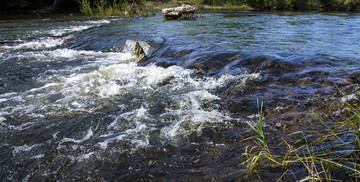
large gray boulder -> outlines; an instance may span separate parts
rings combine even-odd
[[[182,4],[181,6],[173,8],[168,8],[162,9],[162,14],[165,20],[166,19],[184,19],[188,18],[195,13],[195,7],[191,5],[187,4]]]

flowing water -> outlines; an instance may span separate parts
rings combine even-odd
[[[199,12],[195,20],[185,21],[163,21],[161,15],[142,17],[90,21],[83,17],[5,20],[0,21],[0,181],[165,181],[224,181],[245,180],[246,170],[238,161],[248,142],[242,140],[252,135],[247,124],[255,121],[258,110],[257,99],[264,102],[265,127],[272,143],[289,132],[307,128],[320,128],[320,123],[307,115],[313,110],[330,121],[342,117],[342,106],[345,101],[357,104],[360,97],[359,89],[360,47],[360,13],[245,12]],[[135,41],[140,41],[147,57],[137,62],[131,48]],[[268,171],[269,179],[277,179],[282,173],[278,171]]]

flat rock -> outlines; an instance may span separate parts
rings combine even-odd
[[[187,4],[182,4],[181,6],[173,8],[168,8],[162,9],[162,14],[165,20],[166,19],[185,19],[189,17],[187,16],[193,15],[195,12],[195,7],[191,5]]]

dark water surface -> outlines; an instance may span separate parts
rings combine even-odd
[[[265,127],[269,141],[273,146],[290,132],[306,129],[321,129],[321,124],[308,114],[314,111],[330,123],[344,116],[343,103],[347,101],[357,105],[360,97],[359,89],[360,51],[360,14],[356,13],[266,12],[201,12],[194,21],[163,21],[160,15],[155,16],[91,21],[83,18],[0,20],[0,177],[1,181],[168,181],[247,181],[245,167],[239,164],[239,157],[249,143],[241,140],[252,135],[247,124],[255,121],[258,112],[257,99],[264,102]],[[147,58],[135,64],[131,51],[127,50],[127,40],[146,41],[151,47],[146,47]],[[275,181],[281,176],[282,172],[269,170],[262,174],[265,181]],[[290,181],[301,179],[306,173],[300,170],[285,178]]]

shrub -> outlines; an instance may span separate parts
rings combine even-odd
[[[107,17],[120,15],[124,14],[124,12],[126,8],[126,3],[125,1],[121,1],[113,0],[112,2],[104,0],[96,0],[91,3],[90,0],[81,0],[80,3],[80,11],[91,18],[92,19],[97,19],[101,17]]]

